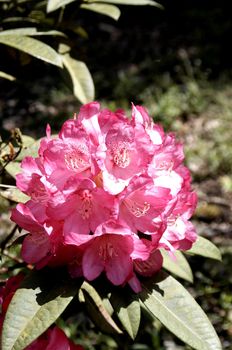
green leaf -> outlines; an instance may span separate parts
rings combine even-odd
[[[35,158],[38,157],[38,153],[41,141],[41,140],[45,138],[43,137],[40,139],[36,140],[31,137],[26,135],[22,135],[23,146],[21,151],[15,160],[17,162],[21,161],[22,160],[27,156],[30,156]],[[57,134],[55,134],[50,136],[52,137],[50,138],[57,137]]]
[[[40,145],[41,139],[34,141],[29,144],[27,144],[23,142],[23,147],[21,151],[16,159],[16,161],[20,161],[24,159],[26,156],[37,157],[38,157],[38,150]]]
[[[0,38],[0,43],[14,48],[22,51],[35,57],[51,64],[53,64],[57,66],[62,67],[62,61],[60,56],[53,48],[46,44],[36,39],[25,36],[19,35],[1,35]]]
[[[0,156],[4,161],[4,156],[10,155],[9,156],[13,157],[13,161],[18,160],[20,160],[20,153],[26,150],[27,150],[27,148],[32,146],[36,141],[31,137],[26,135],[22,135],[18,129],[17,135],[15,134],[13,138],[12,142],[8,143],[9,144],[3,143],[1,144],[0,155]],[[17,146],[13,146],[12,143],[15,144],[16,142]],[[30,155],[32,154],[27,154]]]
[[[27,27],[23,28],[19,28],[6,30],[0,32],[0,36],[11,35],[32,35],[36,33],[37,31],[36,27]]]
[[[15,77],[2,71],[0,71],[0,78],[3,78],[8,80],[13,81],[16,79]]]
[[[5,190],[1,190],[0,188],[0,195],[5,198],[18,203],[23,203],[27,202],[30,198],[22,192],[17,188],[9,188]]]
[[[101,330],[106,332],[113,333],[115,332],[121,334],[122,332],[115,322],[112,318],[107,309],[109,308],[109,307],[105,305],[103,300],[98,293],[94,287],[87,282],[83,282],[79,292],[79,298],[80,302],[84,302],[93,320],[96,324]]]
[[[17,174],[22,172],[22,170],[19,162],[17,162],[13,161],[15,162],[10,162],[5,168],[5,169],[8,173],[9,174],[15,179]]]
[[[26,135],[21,134],[23,135],[21,135],[23,146],[23,147],[27,147],[31,145],[35,142],[35,139],[33,137]]]
[[[115,5],[96,3],[90,3],[88,4],[82,4],[80,7],[84,9],[93,11],[101,14],[106,15],[114,19],[114,20],[118,20],[118,17],[119,19],[121,13],[118,7],[114,6]]]
[[[140,5],[148,5],[155,6],[161,8],[163,8],[163,6],[155,1],[151,0],[84,0],[89,3],[93,3],[97,2],[104,3],[106,2],[107,3],[119,5],[132,5],[136,6]]]
[[[1,32],[0,31],[0,36],[9,35],[16,36],[14,35],[32,36],[42,36],[46,35],[57,36],[62,36],[64,37],[67,36],[63,33],[59,31],[54,30],[46,31],[38,31],[36,27],[27,27],[23,28],[20,28],[5,30]]]
[[[51,287],[52,283],[50,276],[49,282],[50,288],[48,288],[48,281],[42,278],[38,272],[32,272],[32,273],[15,293],[9,306],[4,321],[2,335],[2,350],[22,350],[43,333],[61,314],[77,293],[77,288],[75,285],[62,283],[56,284]]]
[[[61,55],[61,56],[65,67],[69,73],[70,74],[73,85],[74,94],[77,98],[79,100],[84,104],[90,102],[94,100],[94,86],[92,78],[90,73],[87,67],[84,62],[73,59],[68,53]]]
[[[186,253],[194,254],[217,260],[222,261],[222,259],[220,251],[212,242],[203,237],[199,236],[198,237],[197,239],[190,250],[186,251]]]
[[[179,250],[174,253],[175,257],[175,258],[170,257],[169,253],[165,250],[161,248],[161,252],[163,257],[163,268],[174,274],[179,277],[184,279],[190,282],[193,282],[193,276],[191,268],[187,260],[184,256]]]
[[[51,30],[49,31],[38,31],[32,35],[35,36],[58,36],[67,37],[66,34],[65,34],[62,32],[55,30]]]
[[[133,294],[127,295],[124,291],[120,290],[121,293],[119,293],[113,292],[110,298],[110,301],[121,323],[132,339],[134,340],[136,336],[139,329],[141,313],[140,303],[138,298],[137,295]]]
[[[64,6],[76,0],[48,0],[47,5],[47,11],[48,13],[56,10],[59,8]]]
[[[142,303],[153,317],[159,319],[161,323],[185,343],[197,350],[221,350],[222,348],[216,333],[212,325],[204,312],[187,290],[176,280],[171,276],[165,273],[161,273],[157,275],[156,279],[151,279],[143,283],[143,290],[140,294],[140,298]]]

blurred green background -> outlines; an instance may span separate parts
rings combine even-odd
[[[223,257],[223,263],[217,262],[198,257],[193,257],[189,259],[194,272],[194,285],[185,284],[210,318],[220,337],[224,349],[232,349],[231,339],[232,335],[232,276],[231,272],[232,260],[232,124],[232,55],[231,50],[232,26],[231,13],[229,1],[191,1],[167,0],[161,2],[165,10],[146,6],[121,6],[122,14],[118,21],[89,11],[81,10],[75,19],[78,27],[84,30],[74,41],[74,47],[80,60],[86,62],[95,83],[96,97],[103,105],[112,109],[125,108],[129,115],[131,102],[144,105],[156,122],[161,123],[165,129],[175,131],[178,137],[185,144],[186,162],[192,173],[193,185],[199,195],[199,204],[193,220],[197,228],[198,233],[211,240],[220,247]],[[14,127],[19,127],[23,133],[38,138],[44,135],[47,122],[51,125],[53,132],[57,132],[64,121],[79,110],[80,104],[73,95],[67,79],[57,68],[23,54],[15,61],[15,55],[20,55],[3,49],[1,44],[0,70],[7,68],[18,78],[14,83],[0,78],[0,123],[2,138]],[[143,318],[141,331],[134,344],[127,338],[123,339],[123,349],[138,350],[174,350],[189,349],[162,327],[158,322],[154,325],[151,320]],[[112,337],[101,335],[82,313],[76,321],[75,327],[69,318],[65,324],[61,324],[69,334],[90,349],[118,349]],[[9,201],[1,199],[1,223],[0,234],[9,226]],[[74,3],[69,5],[64,15],[67,22],[75,7]]]

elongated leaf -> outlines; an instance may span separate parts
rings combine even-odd
[[[40,22],[41,21],[37,18],[25,17],[21,16],[23,17],[16,16],[18,17],[9,17],[5,18],[2,22],[4,23],[15,22],[26,22],[39,24]]]
[[[20,238],[27,235],[28,234],[26,230],[16,230],[16,231],[12,237],[8,239],[5,247],[8,248],[9,248]]]
[[[115,312],[123,326],[133,340],[134,340],[137,334],[139,327],[140,323],[141,311],[140,304],[139,300],[137,296],[133,294],[129,296],[125,294],[126,293],[121,291],[121,293],[112,293],[110,300]]]
[[[59,31],[54,30],[46,31],[38,31],[36,27],[26,27],[24,28],[20,28],[5,30],[1,32],[0,31],[0,36],[10,35],[14,36],[14,35],[33,36],[42,36],[46,35],[57,36],[64,36],[65,38],[65,34]]]
[[[90,10],[101,14],[106,15],[114,19],[114,20],[118,20],[118,17],[119,19],[121,13],[118,7],[114,6],[115,5],[96,3],[90,3],[88,4],[82,4],[80,7],[84,9]]]
[[[154,318],[158,318],[162,324],[183,341],[192,347],[197,350],[221,350],[221,344],[213,327],[204,312],[187,290],[176,280],[167,274],[162,273],[157,276],[156,281],[151,279],[143,284],[143,292],[140,293],[140,300]]]
[[[27,147],[31,145],[35,142],[35,139],[33,137],[26,135],[21,134],[23,135],[21,135],[23,146],[23,147]]]
[[[205,238],[200,236],[199,235],[196,241],[190,250],[186,251],[186,253],[194,254],[210,258],[221,261],[222,259],[220,251],[212,242]]]
[[[17,146],[13,146],[11,142],[9,143],[3,143],[1,144],[0,155],[1,158],[4,159],[4,156],[9,156],[14,157],[18,154],[17,158],[18,160],[19,152],[19,151],[23,151],[25,148],[25,150],[37,141],[31,137],[26,135],[22,135],[19,130],[17,135],[14,136],[14,140],[18,139],[17,140],[16,142]],[[13,141],[14,145],[15,143],[14,141]],[[16,159],[15,157],[14,160]]]
[[[32,35],[35,36],[56,36],[67,37],[66,34],[65,34],[62,32],[55,30],[51,30],[49,31],[38,31],[34,34]]]
[[[32,273],[31,275],[16,292],[8,308],[3,325],[2,338],[2,350],[22,350],[27,346],[41,334],[57,319],[74,297],[77,292],[77,287],[70,284],[65,285],[61,283],[50,288],[46,287],[46,281],[41,281],[40,274],[38,278],[38,273]]]
[[[94,287],[87,282],[84,282],[81,287],[79,294],[79,300],[86,303],[87,308],[91,315],[93,319],[93,320],[102,330],[110,333],[115,332],[120,334],[122,332],[110,315],[102,299]]]
[[[15,77],[2,71],[0,71],[0,78],[3,78],[8,80],[13,81],[16,79]]]
[[[9,188],[5,190],[2,190],[0,187],[0,195],[5,198],[18,203],[24,203],[26,202],[31,198],[29,197],[23,193],[17,188]]]
[[[30,37],[19,35],[1,35],[0,38],[0,43],[15,48],[33,56],[44,61],[57,66],[62,67],[62,61],[60,56],[53,48],[46,44],[36,39]]]
[[[38,152],[41,140],[41,139],[34,141],[27,145],[26,146],[23,142],[23,147],[21,151],[16,159],[16,161],[20,161],[24,159],[26,156],[37,157],[38,157]]]
[[[38,153],[41,141],[43,138],[35,140],[29,136],[25,135],[22,135],[23,146],[21,151],[15,160],[16,161],[18,162],[22,160],[27,156],[30,156],[35,158],[38,157]],[[50,138],[57,137],[57,134],[55,134],[50,136],[52,137]]]
[[[69,73],[71,77],[73,85],[74,94],[77,98],[79,100],[84,104],[88,102],[90,102],[94,100],[94,86],[92,78],[90,73],[87,67],[84,62],[73,59],[67,52],[66,54],[62,55],[61,56],[63,60],[63,63],[65,67]]]
[[[48,13],[56,10],[59,8],[64,6],[76,0],[48,0],[47,5],[47,11]]]
[[[179,277],[184,279],[190,282],[193,282],[193,276],[191,268],[187,260],[184,256],[180,251],[176,251],[174,255],[175,255],[175,260],[171,257],[170,256],[166,250],[162,249],[161,251],[163,258],[163,268],[174,274]]]
[[[119,5],[132,5],[136,6],[140,5],[148,5],[155,6],[161,8],[163,8],[163,6],[155,1],[151,0],[84,0],[90,3],[94,2],[109,3]]]
[[[5,168],[6,171],[14,178],[16,178],[16,175],[21,172],[22,172],[22,170],[20,166],[20,163],[15,161],[14,162],[10,162]]]
[[[37,30],[36,27],[27,27],[23,28],[19,28],[6,30],[0,32],[0,36],[11,35],[31,35],[35,34]]]

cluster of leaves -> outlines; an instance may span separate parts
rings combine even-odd
[[[193,283],[193,275],[187,259],[182,252],[177,252],[175,261],[164,251],[162,251],[164,262],[162,271],[151,278],[145,278],[142,283],[143,289],[141,293],[135,294],[127,287],[115,287],[105,280],[103,276],[94,282],[89,283],[81,278],[74,280],[69,277],[66,271],[60,268],[54,269],[44,268],[38,272],[34,270],[32,266],[27,266],[16,257],[7,272],[7,259],[3,259],[2,269],[4,266],[7,274],[11,271],[23,270],[27,277],[15,294],[9,306],[3,326],[2,339],[2,350],[22,350],[47,329],[51,325],[61,319],[65,320],[64,312],[70,304],[69,312],[74,315],[84,308],[95,325],[104,334],[113,334],[119,343],[123,334],[127,333],[131,339],[135,339],[140,327],[141,312],[147,314],[154,320],[158,320],[181,340],[196,350],[221,350],[221,345],[214,329],[206,315],[188,291],[172,275]],[[9,139],[1,143],[0,156],[3,171],[14,177],[18,173],[21,159],[28,154],[32,155],[38,152],[39,141],[21,134],[17,129]],[[199,237],[197,241],[187,253],[191,255],[198,255],[218,260],[222,259],[220,253],[214,244],[205,238]],[[1,244],[2,255],[9,257],[8,251],[12,246],[17,247],[20,242],[20,236],[26,232],[18,233],[14,227],[10,234]],[[14,186],[2,185],[0,195],[15,202],[22,202],[28,199]]]
[[[84,104],[94,99],[94,84],[88,68],[84,62],[76,59],[77,54],[74,49],[79,38],[88,36],[85,29],[77,24],[78,20],[80,16],[79,11],[81,9],[90,10],[110,17],[117,21],[120,15],[120,9],[114,4],[121,5],[146,5],[161,6],[153,0],[83,0],[79,1],[69,0],[55,0],[41,1],[17,0],[13,2],[8,0],[2,0],[0,6],[1,13],[0,18],[2,25],[0,33],[0,44],[7,46],[7,49],[11,51],[11,57],[15,54],[14,49],[19,50],[20,55],[16,57],[20,60],[22,65],[30,59],[29,55],[37,58],[67,71],[72,81],[74,95]],[[4,71],[0,71],[0,77],[15,81],[15,77],[10,72]],[[66,11],[67,4],[72,3],[72,12]]]

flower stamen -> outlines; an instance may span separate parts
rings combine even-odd
[[[126,206],[129,210],[134,216],[138,217],[138,218],[143,216],[146,215],[150,208],[150,204],[149,203],[145,201],[144,203],[139,203],[130,199],[126,199],[124,202]]]

